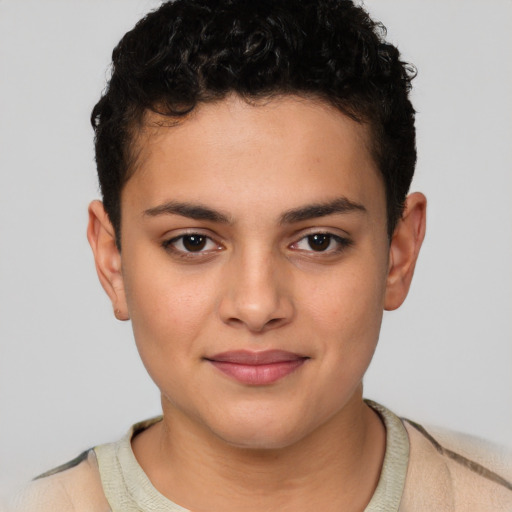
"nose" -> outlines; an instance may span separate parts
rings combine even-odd
[[[223,322],[234,327],[243,327],[254,333],[261,333],[284,325],[290,322],[294,314],[294,308],[291,293],[290,280],[285,268],[284,263],[280,263],[269,254],[247,254],[234,257],[227,267],[224,282],[219,308],[220,315]]]

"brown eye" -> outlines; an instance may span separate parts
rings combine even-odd
[[[208,239],[204,236],[200,235],[187,235],[182,237],[183,246],[187,251],[192,252],[197,252],[203,250],[205,247]]]
[[[198,233],[191,233],[179,236],[163,242],[162,245],[166,250],[183,255],[187,255],[197,254],[198,256],[209,253],[215,250],[219,250],[222,248],[217,244],[208,236]]]
[[[351,246],[353,243],[350,239],[328,232],[316,232],[305,236],[290,246],[291,249],[298,250],[307,253],[325,253],[325,255],[334,255],[343,252],[343,250]]]
[[[307,237],[308,244],[310,248],[314,251],[324,251],[330,247],[332,236],[328,234],[314,234]]]

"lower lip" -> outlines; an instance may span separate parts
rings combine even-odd
[[[273,363],[257,365],[253,365],[219,361],[210,361],[216,368],[228,376],[233,378],[239,382],[248,385],[259,386],[271,384],[283,378],[292,373],[301,366],[305,362],[306,358],[301,358],[288,361],[284,361]]]

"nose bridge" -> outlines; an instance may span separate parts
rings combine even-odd
[[[265,249],[260,246],[254,245],[242,249],[232,256],[229,267],[226,285],[221,303],[221,315],[224,321],[233,324],[246,326],[249,330],[257,332],[286,323],[293,313],[293,308],[287,285],[287,277],[278,256],[270,249]]]

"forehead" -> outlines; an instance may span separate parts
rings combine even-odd
[[[169,200],[209,202],[219,208],[242,202],[259,208],[264,203],[273,208],[286,199],[287,206],[292,207],[305,203],[328,200],[343,195],[357,202],[374,203],[376,196],[380,201],[384,196],[384,185],[371,154],[368,127],[349,118],[333,107],[319,100],[292,96],[284,96],[249,102],[234,95],[220,101],[198,106],[186,118],[176,121],[154,113],[147,113],[135,144],[137,157],[133,174],[122,193],[122,202],[137,200],[139,208],[149,208]]]

